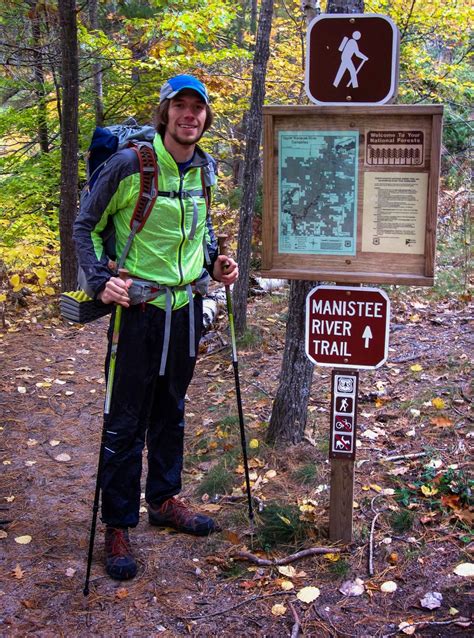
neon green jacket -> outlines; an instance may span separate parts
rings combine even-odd
[[[171,287],[181,287],[199,279],[205,266],[211,273],[213,264],[217,256],[217,243],[207,211],[204,188],[209,186],[213,190],[216,182],[215,163],[212,157],[197,147],[191,165],[180,175],[176,162],[163,145],[161,137],[157,134],[153,142],[158,164],[158,198],[143,228],[134,238],[125,262],[124,266],[133,276]],[[83,196],[79,213],[74,226],[74,236],[80,265],[84,271],[89,287],[96,296],[104,287],[106,282],[113,274],[109,269],[101,234],[112,220],[115,231],[116,255],[120,255],[130,233],[130,223],[139,193],[140,185],[139,163],[135,152],[129,148],[116,153],[108,160],[89,193]],[[189,301],[186,290],[173,290],[173,310],[183,306]],[[161,295],[150,302],[165,309],[165,296]],[[205,263],[206,251],[209,256],[209,263]]]

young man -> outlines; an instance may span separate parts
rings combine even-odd
[[[96,298],[107,304],[120,304],[123,308],[110,413],[106,418],[106,436],[101,474],[102,520],[106,524],[105,539],[106,571],[113,578],[121,580],[134,577],[137,570],[127,531],[137,525],[139,517],[142,453],[146,439],[148,454],[148,470],[145,495],[151,525],[171,527],[190,534],[206,535],[219,529],[210,517],[195,513],[175,497],[180,491],[183,456],[185,394],[193,374],[202,326],[202,297],[196,290],[210,276],[228,286],[238,278],[238,266],[232,258],[217,255],[217,246],[207,210],[206,197],[215,184],[215,161],[196,144],[213,121],[206,87],[194,76],[180,75],[169,79],[161,89],[155,124],[157,131],[153,142],[158,164],[158,198],[143,228],[134,238],[124,265],[130,276],[124,280],[109,270],[100,233],[112,218],[115,230],[117,255],[121,254],[130,232],[130,223],[140,188],[139,162],[134,150],[126,149],[113,155],[101,172],[89,195],[84,198],[74,229],[78,258]],[[106,369],[110,355],[111,327]]]

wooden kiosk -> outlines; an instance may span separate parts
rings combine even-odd
[[[443,106],[439,105],[386,105],[369,107],[264,106],[264,188],[262,276],[267,277],[361,283],[433,286],[442,121]]]

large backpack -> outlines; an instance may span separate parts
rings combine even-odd
[[[136,234],[141,231],[159,195],[167,196],[171,194],[158,191],[158,166],[152,142],[157,131],[151,126],[140,126],[132,117],[123,124],[95,128],[86,158],[87,181],[81,192],[81,202],[87,197],[106,163],[116,152],[125,148],[131,148],[137,153],[140,169],[140,190],[130,224],[130,233],[120,257],[115,252],[115,230],[111,219],[101,234],[105,252],[109,260],[109,268],[116,273],[123,266],[133,240]],[[91,321],[111,312],[113,304],[104,304],[94,300],[94,293],[89,287],[84,271],[78,267],[78,291],[61,293],[60,308],[63,317],[73,322],[84,323]],[[211,201],[211,191],[210,184],[201,169],[202,188],[208,215]]]
[[[141,231],[155,203],[158,193],[158,168],[153,143],[155,129],[151,126],[139,126],[132,118],[122,125],[114,125],[107,127],[96,127],[93,134],[86,158],[87,181],[81,193],[81,203],[87,197],[106,163],[116,152],[125,148],[131,148],[137,154],[140,170],[140,188],[130,225],[130,232],[125,246],[120,256],[115,253],[115,229],[111,219],[101,234],[105,252],[109,260],[109,269],[116,273],[122,267],[136,233]],[[84,323],[91,321],[111,312],[113,306],[94,301],[94,294],[88,285],[84,271],[78,267],[78,291],[62,293],[60,301],[60,307],[63,317],[73,322]]]

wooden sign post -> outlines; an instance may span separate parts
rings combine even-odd
[[[350,542],[352,538],[354,463],[356,451],[356,434],[359,369],[376,369],[387,360],[390,310],[390,300],[385,292],[374,288],[343,286],[317,286],[309,292],[306,301],[305,351],[308,357],[316,365],[337,367],[332,372],[330,441],[329,452],[331,463],[329,535],[332,541]]]
[[[332,375],[330,440],[329,455],[331,462],[329,536],[330,540],[336,542],[340,541],[348,543],[352,541],[353,519],[354,466],[356,448],[356,432],[357,410],[358,382],[359,373],[357,371],[333,370]]]

